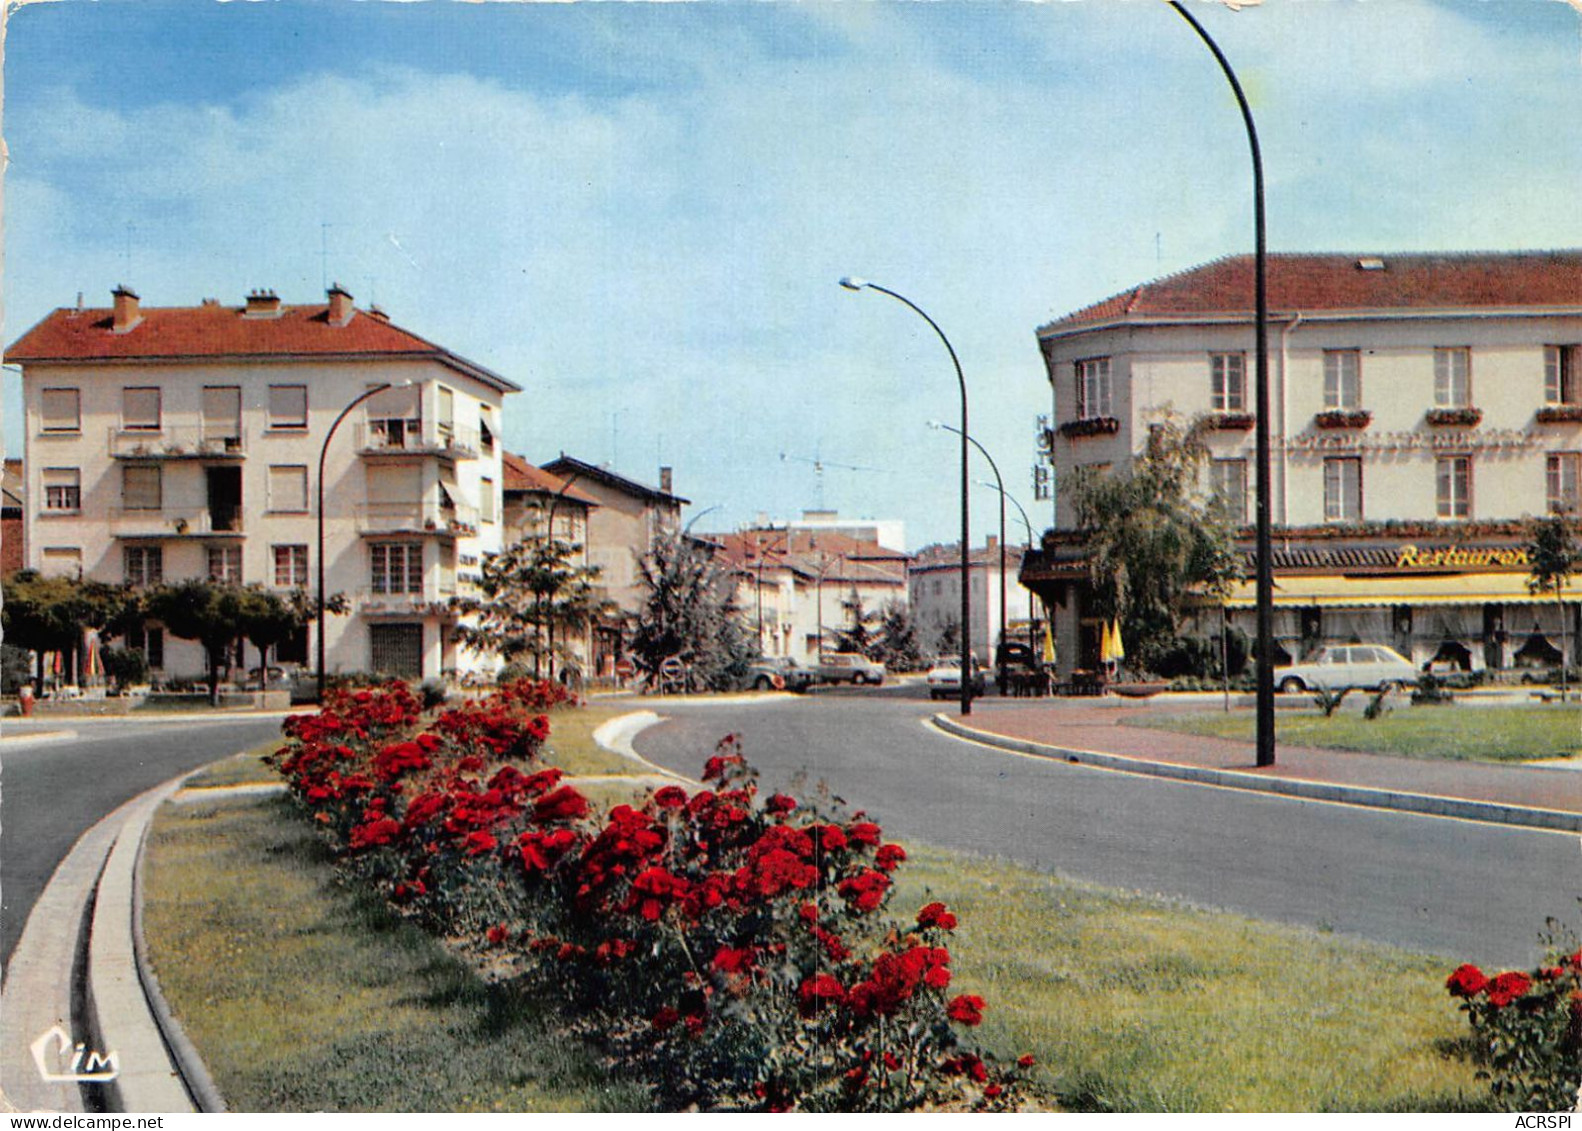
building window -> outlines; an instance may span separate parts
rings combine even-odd
[[[1552,405],[1569,405],[1582,403],[1582,390],[1578,389],[1579,357],[1582,346],[1545,346],[1545,402]]]
[[[240,450],[241,424],[241,389],[236,386],[208,386],[203,388],[201,402],[202,438],[206,441],[231,441],[234,450]]]
[[[494,437],[493,420],[490,406],[480,404],[480,444],[482,452],[486,455],[492,455],[494,450]]]
[[[1211,406],[1215,411],[1240,412],[1244,410],[1245,404],[1246,373],[1244,353],[1211,354]]]
[[[44,576],[80,578],[82,574],[82,550],[78,547],[44,547],[42,553],[41,569]]]
[[[1435,389],[1434,401],[1435,407],[1448,408],[1463,408],[1471,406],[1470,387],[1470,348],[1460,347],[1456,348],[1436,348],[1434,353]]]
[[[1211,465],[1211,485],[1214,499],[1231,521],[1239,525],[1246,523],[1248,471],[1246,459],[1214,459]]]
[[[80,468],[44,468],[43,473],[44,511],[60,513],[74,513],[81,510]]]
[[[370,587],[375,594],[421,593],[423,589],[422,545],[418,543],[382,543],[370,546]]]
[[[127,641],[129,647],[142,652],[149,668],[155,670],[164,670],[164,635],[163,628],[156,626],[143,628],[141,633],[135,632],[128,636]]]
[[[1324,465],[1324,521],[1335,522],[1353,522],[1362,520],[1362,510],[1361,459],[1353,457],[1325,458]]]
[[[1436,461],[1436,497],[1438,517],[1444,519],[1464,519],[1470,516],[1471,457],[1466,455],[1440,456]]]
[[[162,470],[159,466],[129,465],[122,468],[122,507],[128,511],[159,511],[162,507]]]
[[[1078,361],[1075,366],[1076,382],[1076,418],[1081,419],[1113,416],[1112,399],[1111,358],[1104,357]]]
[[[41,390],[41,430],[46,433],[80,432],[80,391],[75,388],[46,388]]]
[[[494,480],[489,478],[482,478],[480,482],[480,515],[482,522],[496,522],[495,484]]]
[[[134,587],[158,586],[162,579],[163,554],[161,546],[126,546],[123,551],[124,581]]]
[[[269,429],[304,430],[308,425],[307,407],[308,403],[307,385],[270,385],[268,397],[268,425]]]
[[[1547,508],[1549,513],[1576,515],[1582,512],[1582,457],[1582,453],[1552,453],[1547,456]]]
[[[156,387],[127,387],[122,389],[122,430],[127,431],[159,431],[161,427],[161,390]]]
[[[269,469],[269,511],[277,513],[306,513],[308,509],[308,468],[301,465],[272,465]]]
[[[273,574],[275,586],[284,588],[305,587],[308,582],[308,549],[306,545],[293,544],[273,545]]]
[[[1324,408],[1329,409],[1356,409],[1360,407],[1360,353],[1356,350],[1332,350],[1324,352]]]
[[[207,548],[208,574],[209,580],[237,584],[242,583],[242,548],[238,546],[212,546]]]
[[[454,436],[454,392],[447,387],[437,386],[436,430],[439,439],[449,442]]]

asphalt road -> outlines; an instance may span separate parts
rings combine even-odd
[[[1495,965],[1528,965],[1543,953],[1538,937],[1549,915],[1578,927],[1582,879],[1582,847],[1577,836],[1290,799],[1177,782],[1021,756],[948,738],[923,721],[940,706],[902,694],[839,694],[758,701],[657,705],[667,721],[639,735],[635,749],[653,762],[695,778],[720,736],[736,731],[769,788],[824,781],[850,804],[868,810],[890,836],[1009,859],[1056,874],[1282,922],[1321,928],[1446,957]],[[975,704],[977,714],[995,710],[993,699]]]
[[[55,869],[81,834],[106,814],[138,794],[184,772],[256,745],[280,733],[279,716],[197,717],[141,720],[56,719],[23,723],[6,719],[3,732],[8,740],[0,751],[0,947],[7,965],[33,905]],[[76,739],[34,743],[10,740],[34,731],[76,730]]]

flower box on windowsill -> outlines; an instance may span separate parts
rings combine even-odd
[[[1314,426],[1321,429],[1345,429],[1366,427],[1371,421],[1372,417],[1371,411],[1360,409],[1351,410],[1341,409],[1330,409],[1318,413],[1314,418]]]
[[[1481,409],[1470,407],[1442,407],[1428,410],[1426,417],[1427,424],[1434,426],[1477,426],[1481,421],[1483,415]]]
[[[1059,431],[1067,438],[1079,438],[1119,433],[1120,425],[1118,418],[1105,416],[1084,418],[1066,422],[1061,425]]]
[[[1245,431],[1250,430],[1255,426],[1256,418],[1253,413],[1239,412],[1217,411],[1210,414],[1211,426],[1217,430],[1236,431]]]
[[[1544,406],[1537,411],[1536,418],[1539,423],[1582,423],[1582,404],[1559,404]]]

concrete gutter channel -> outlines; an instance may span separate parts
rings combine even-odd
[[[1493,823],[1582,833],[1582,813],[1519,806],[1502,803],[1273,776],[1061,747],[996,734],[964,725],[946,715],[937,713],[931,720],[937,729],[959,738],[1031,756],[1201,784],[1308,799]]]
[[[148,830],[160,805],[175,795],[189,775],[183,775],[132,798],[84,833],[57,868],[32,911],[7,969],[0,993],[0,1078],[4,1083],[4,1106],[15,1111],[180,1113],[225,1111],[222,1101],[200,1059],[169,1010],[148,961],[142,930],[142,861]],[[113,1078],[71,1080],[73,1045],[116,1059]],[[64,1035],[64,1041],[46,1044],[53,1029]],[[45,1067],[65,1079],[45,1080]]]

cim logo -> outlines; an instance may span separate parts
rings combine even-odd
[[[42,1079],[50,1083],[93,1082],[107,1082],[115,1079],[119,1073],[118,1055],[114,1051],[105,1053],[89,1050],[80,1042],[74,1042],[66,1030],[57,1025],[48,1030],[31,1044],[32,1054]]]

